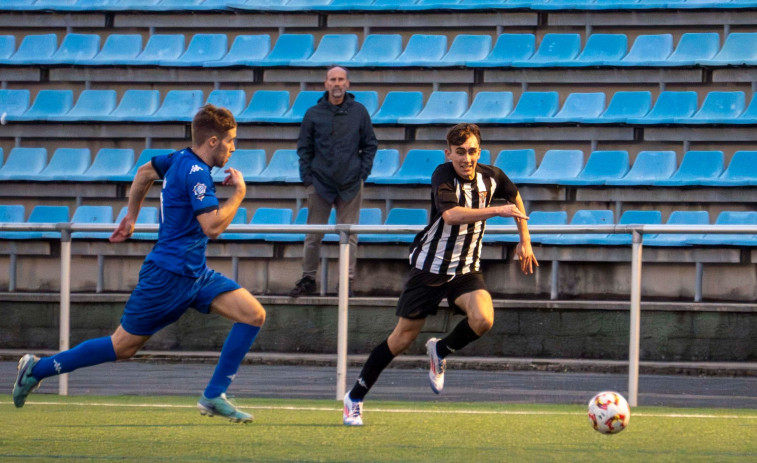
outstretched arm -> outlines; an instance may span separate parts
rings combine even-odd
[[[121,242],[126,240],[132,235],[137,218],[143,202],[155,180],[160,178],[150,162],[139,167],[131,186],[129,194],[128,208],[126,216],[125,216],[109,238],[110,242]]]
[[[246,185],[243,176],[238,170],[232,168],[228,168],[224,171],[229,175],[223,180],[223,185],[233,186],[235,188],[234,192],[218,209],[198,215],[197,218],[204,233],[211,239],[215,239],[229,226],[244,198],[246,193]]]
[[[515,218],[519,233],[520,240],[515,251],[519,259],[522,272],[527,275],[533,273],[534,268],[539,266],[538,262],[534,254],[531,244],[530,234],[528,228],[527,221],[517,217]],[[519,192],[515,199],[517,208],[525,215],[525,207]]]

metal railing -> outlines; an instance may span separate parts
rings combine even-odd
[[[757,226],[751,225],[557,225],[553,226],[529,226],[530,234],[632,234],[629,352],[628,399],[630,406],[638,406],[639,355],[640,333],[642,253],[643,234],[692,233],[739,234],[757,234]],[[386,234],[407,233],[414,234],[419,232],[425,227],[418,225],[289,225],[285,227],[278,225],[231,225],[225,231],[239,233],[339,233],[339,251],[338,328],[337,354],[336,399],[341,401],[346,391],[348,324],[348,297],[349,235],[357,233]],[[115,224],[49,223],[44,224],[14,223],[0,223],[0,231],[37,231],[61,233],[60,310],[60,334],[59,347],[61,351],[69,349],[70,312],[71,235],[75,232],[109,232],[115,229]],[[486,232],[490,234],[517,234],[517,226],[487,226]],[[68,395],[68,374],[59,376],[59,395]],[[135,232],[157,232],[159,227],[155,224],[147,225],[140,224],[135,226]]]

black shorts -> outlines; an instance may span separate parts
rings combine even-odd
[[[436,314],[440,303],[445,296],[448,300],[449,306],[457,313],[465,314],[454,302],[461,295],[478,290],[488,290],[485,283],[481,272],[474,272],[454,276],[451,280],[449,275],[441,275],[429,273],[413,268],[409,275],[399,299],[396,312],[397,316],[410,319],[424,319],[428,316]]]

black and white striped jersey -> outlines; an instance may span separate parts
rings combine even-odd
[[[417,235],[411,247],[409,259],[411,266],[423,271],[444,275],[459,275],[479,270],[482,241],[485,228],[485,221],[459,225],[447,225],[442,218],[442,212],[457,206],[469,208],[487,208],[494,198],[502,198],[514,203],[518,192],[517,188],[501,169],[494,166],[477,164],[475,178],[471,180],[464,180],[457,175],[452,164],[448,162],[436,167],[431,180],[431,198],[432,202],[430,223]]]

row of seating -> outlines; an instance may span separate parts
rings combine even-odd
[[[746,246],[757,246],[757,236],[745,234],[697,234],[651,234],[644,237],[644,245],[653,246],[725,245]],[[25,208],[21,205],[0,205],[0,222],[23,223],[60,223],[69,221],[69,207],[36,205],[28,218],[24,219]],[[248,223],[246,208],[242,207],[237,212],[231,224],[272,225],[303,225],[307,223],[308,208],[301,208],[294,218],[292,209],[258,207]],[[531,235],[532,242],[549,245],[631,245],[631,234],[542,234],[536,233]],[[415,208],[391,208],[383,221],[381,210],[377,208],[363,208],[360,212],[359,224],[364,225],[426,225],[428,221],[428,210]],[[117,224],[125,216],[127,208],[123,206],[114,223],[112,206],[85,206],[77,207],[70,221],[76,223]],[[291,233],[246,233],[227,231],[220,235],[220,240],[261,240],[273,242],[303,242],[306,235]],[[577,226],[614,224],[614,213],[609,210],[577,210],[568,224]],[[662,215],[660,211],[629,210],[621,214],[618,225],[662,224]],[[672,211],[666,223],[670,225],[710,225],[708,211]],[[757,211],[722,211],[715,220],[715,225],[757,225]],[[568,225],[567,213],[563,211],[532,211],[529,215],[529,225]],[[361,243],[413,242],[414,234],[361,234],[359,239]],[[0,239],[51,239],[60,238],[60,232],[0,232]],[[143,207],[137,220],[139,224],[158,224],[158,209],[154,207]],[[518,235],[490,233],[484,237],[485,242],[496,243],[518,242]],[[104,239],[111,235],[107,232],[74,232],[72,239]],[[516,225],[512,218],[495,217],[487,221],[487,225]],[[157,240],[157,233],[135,233],[133,240]],[[337,234],[326,234],[323,240],[333,242],[338,241]],[[336,224],[335,213],[333,209],[328,224]]]
[[[117,65],[218,67],[247,66],[261,67],[282,66],[322,67],[337,64],[353,67],[403,67],[408,66],[441,67],[460,66],[488,68],[493,67],[533,68],[538,67],[630,67],[731,66],[757,63],[757,33],[737,32],[727,34],[721,48],[719,34],[712,32],[683,33],[676,46],[672,34],[638,35],[629,50],[627,35],[598,33],[589,35],[583,48],[581,35],[574,33],[546,33],[537,47],[535,35],[530,33],[500,34],[494,44],[491,35],[456,35],[448,49],[447,35],[412,34],[404,48],[402,36],[397,34],[368,34],[360,47],[358,36],[354,34],[325,34],[316,48],[313,34],[281,34],[272,48],[270,35],[238,35],[229,49],[226,34],[195,34],[185,49],[185,36],[181,34],[152,34],[143,49],[141,34],[111,34],[100,48],[101,37],[96,34],[67,33],[58,47],[56,34],[26,35],[16,50],[14,35],[0,36],[0,64],[17,65]]]
[[[604,92],[569,93],[560,107],[560,94],[555,91],[523,92],[516,103],[512,92],[479,91],[470,104],[467,91],[433,91],[425,102],[421,91],[389,91],[380,106],[378,93],[374,91],[354,91],[355,98],[366,107],[374,124],[452,124],[463,121],[481,124],[556,124],[560,123],[657,125],[662,124],[757,124],[757,97],[753,97],[748,105],[745,91],[711,91],[706,94],[700,107],[696,91],[661,91],[653,105],[652,93],[647,91],[620,91],[615,93],[608,104]],[[116,90],[83,90],[74,104],[73,90],[40,90],[30,106],[30,91],[25,89],[0,89],[0,114],[4,114],[5,121],[114,122],[132,121],[141,122],[189,122],[203,102],[225,107],[233,113],[238,123],[299,123],[309,107],[315,105],[324,92],[306,90],[298,92],[290,107],[290,93],[284,90],[257,90],[248,102],[245,90],[212,90],[206,100],[202,90],[169,90],[161,103],[159,90],[127,90],[118,102]]]
[[[753,0],[4,0],[0,5],[0,10],[35,11],[42,10],[65,11],[217,11],[228,10],[275,11],[417,11],[442,10],[519,9],[548,10],[665,9],[746,8],[757,6],[757,1]]]
[[[516,184],[583,186],[715,186],[724,187],[757,185],[757,151],[736,151],[726,168],[723,151],[705,151],[693,150],[685,153],[679,167],[675,151],[640,151],[632,166],[629,161],[629,152],[620,150],[592,152],[585,164],[583,151],[555,149],[547,151],[537,167],[534,149],[500,150],[493,164],[505,171]],[[3,152],[0,148],[0,180],[15,181],[96,181],[127,182],[132,181],[137,168],[156,155],[170,153],[171,149],[144,149],[135,164],[133,149],[100,148],[92,164],[89,148],[57,148],[48,164],[46,148],[12,148],[6,163],[2,164]],[[429,184],[435,167],[445,162],[444,150],[426,149],[410,149],[401,163],[399,151],[395,149],[379,149],[376,154],[372,172],[366,182],[373,184]],[[261,149],[243,149],[235,152],[227,165],[240,171],[248,183],[282,182],[300,183],[298,156],[295,149],[280,149],[273,152],[270,162],[266,162],[266,152]],[[482,149],[480,164],[492,164],[491,152]],[[214,168],[212,174],[214,181],[221,182],[226,175],[221,168]]]

